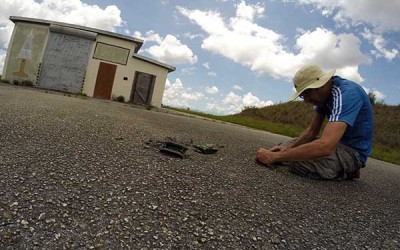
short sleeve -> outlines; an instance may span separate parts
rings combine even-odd
[[[332,92],[333,98],[332,107],[332,111],[328,118],[328,121],[333,122],[339,121],[347,123],[349,126],[353,126],[354,122],[355,121],[360,110],[362,105],[362,100],[357,90],[355,89],[347,89],[344,91],[337,86],[333,86]]]

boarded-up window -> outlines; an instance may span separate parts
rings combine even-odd
[[[129,49],[124,48],[108,44],[98,42],[94,53],[93,58],[111,62],[119,64],[126,65],[130,51]]]

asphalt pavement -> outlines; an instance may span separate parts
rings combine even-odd
[[[120,103],[4,84],[0,84],[0,249],[400,249],[400,166],[369,159],[359,179],[348,181],[319,181],[296,176],[284,168],[270,168],[259,165],[254,160],[257,149],[285,141],[287,137],[217,121],[160,109],[149,110]],[[186,145],[188,149],[184,159],[160,153],[160,147],[168,138]],[[219,150],[214,154],[205,154],[196,150],[196,146],[213,146]]]

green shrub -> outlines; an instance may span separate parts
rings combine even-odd
[[[20,82],[17,80],[13,80],[13,84],[16,85],[20,85]]]
[[[23,80],[21,84],[24,86],[33,87],[34,85],[32,81],[28,80],[24,80],[24,82]]]
[[[370,100],[370,103],[373,105],[375,105],[376,101],[376,95],[374,93],[370,92],[369,91],[368,96]]]
[[[124,96],[120,95],[121,96],[116,97],[116,101],[119,102],[124,102],[125,101]]]
[[[87,94],[85,93],[80,93],[82,92],[74,94],[78,97],[87,97]]]

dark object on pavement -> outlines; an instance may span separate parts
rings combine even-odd
[[[145,142],[146,144],[145,148],[153,147],[159,149],[161,153],[172,156],[181,158],[183,159],[188,157],[186,154],[189,148],[191,148],[196,152],[204,154],[214,154],[218,152],[219,148],[223,148],[223,146],[219,146],[214,144],[194,145],[192,140],[190,141],[190,145],[178,142],[175,138],[171,137],[167,137],[164,141],[150,139]]]
[[[185,154],[188,149],[187,146],[177,142],[173,141],[165,141],[160,149],[160,152],[177,157],[184,159],[186,156]]]
[[[215,145],[209,144],[205,144],[207,145],[201,146],[193,145],[193,146],[195,149],[195,151],[200,153],[207,154],[214,154],[219,151],[218,150]]]

